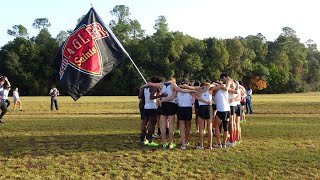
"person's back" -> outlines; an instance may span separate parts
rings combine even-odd
[[[19,95],[18,90],[14,90],[13,93],[13,100],[15,101],[19,100]]]
[[[246,96],[247,94],[246,99],[246,113],[249,114],[247,113],[252,114],[252,112],[253,114],[251,101],[252,97],[252,90],[250,86],[249,85],[246,89]]]

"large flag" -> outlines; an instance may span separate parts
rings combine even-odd
[[[58,60],[61,64],[59,73],[60,75],[60,82],[75,101],[96,85],[99,81],[128,55],[113,33],[103,22],[92,7],[87,14],[83,18],[72,33],[61,47],[57,56]]]

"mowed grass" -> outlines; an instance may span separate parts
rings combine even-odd
[[[140,117],[138,113],[138,97],[82,97],[76,103],[69,97],[59,97],[60,111],[50,111],[50,97],[22,97],[23,111],[10,112],[4,117],[5,124],[0,126],[0,179],[7,179],[320,179],[320,93],[309,93],[307,94],[254,95],[253,102],[254,114],[247,116],[247,122],[242,124],[243,140],[240,145],[233,148],[200,151],[196,149],[199,134],[193,133],[191,147],[187,150],[183,151],[178,148],[173,150],[143,147],[139,146],[139,135]],[[179,143],[179,136],[175,135],[175,142]],[[193,132],[195,128],[193,119]]]

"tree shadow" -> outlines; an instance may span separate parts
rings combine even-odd
[[[1,143],[0,146],[0,154],[3,156],[17,157],[30,156],[61,155],[76,152],[104,151],[106,152],[129,151],[140,151],[144,148],[139,143],[139,134],[114,134],[110,135],[106,134],[102,134],[100,135],[63,135],[41,136],[37,136],[3,137],[0,138]]]

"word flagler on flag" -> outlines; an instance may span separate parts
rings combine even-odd
[[[145,82],[147,82],[129,55],[118,40],[111,30],[104,24],[102,20],[93,8],[93,6],[77,26],[71,35],[67,39],[64,44],[60,48],[57,57],[57,61],[61,62],[59,73],[60,77],[60,82],[75,101],[79,99],[83,95],[96,85],[100,80],[122,61],[125,57],[129,57],[131,61]]]

